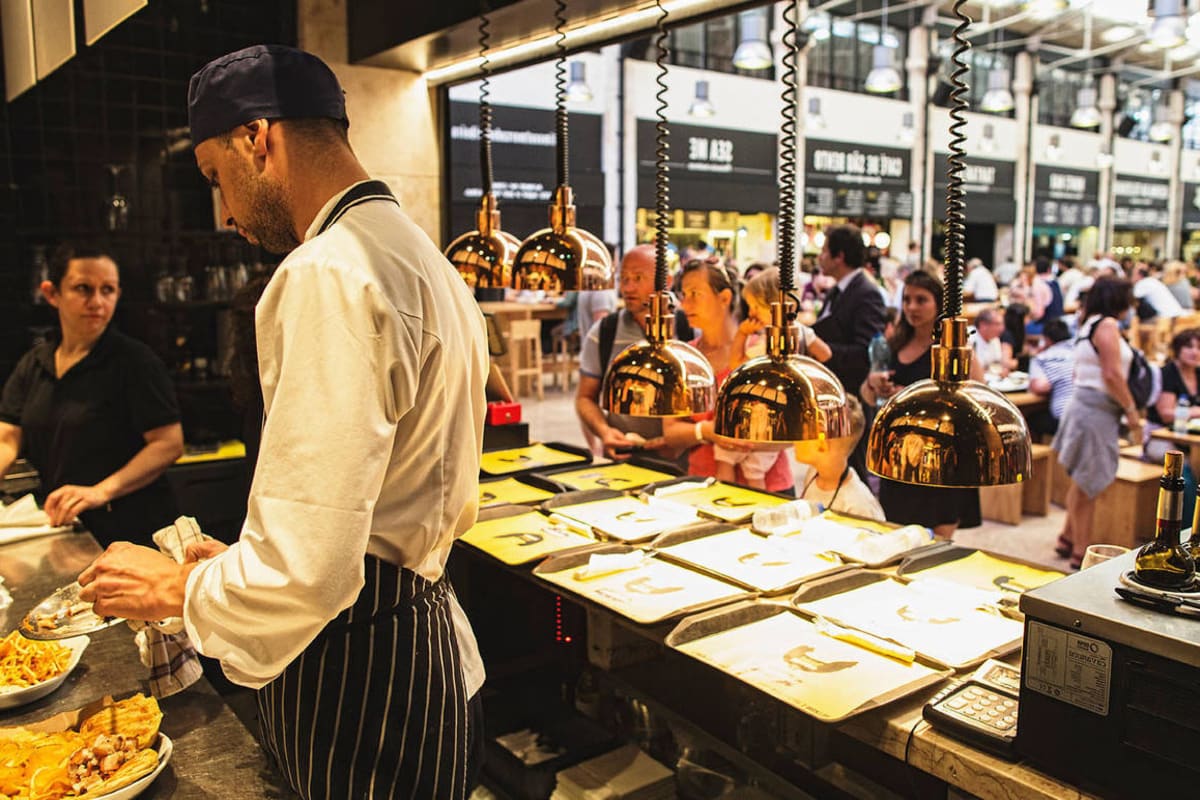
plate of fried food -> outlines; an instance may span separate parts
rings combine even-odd
[[[80,636],[56,642],[30,641],[14,630],[0,641],[0,709],[10,709],[32,702],[49,694],[59,687],[78,664],[90,640],[87,636]]]
[[[169,761],[173,748],[171,740],[159,731],[162,715],[155,700],[139,693],[125,700],[105,705],[86,714],[81,713],[82,721],[63,720],[64,715],[31,726],[0,729],[0,796],[33,800],[59,800],[63,798],[95,798],[99,800],[131,800],[152,783]]]

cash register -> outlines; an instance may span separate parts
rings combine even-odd
[[[1122,600],[1115,591],[1124,575],[1134,568],[1134,552],[1129,553],[1023,594],[1019,605],[1026,618],[1019,701],[1020,713],[1016,742],[1017,752],[1038,767],[1106,797],[1200,797],[1200,616],[1176,614]]]

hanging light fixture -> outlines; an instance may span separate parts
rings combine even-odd
[[[550,227],[535,232],[522,243],[514,259],[512,271],[512,286],[517,289],[542,290],[553,293],[571,290],[605,288],[611,283],[612,261],[608,247],[592,233],[576,226],[576,211],[569,182],[568,137],[568,116],[566,108],[565,49],[565,0],[557,0],[555,14],[559,56],[556,66],[556,133],[557,185],[552,203],[549,208]]]
[[[872,51],[872,68],[867,76],[864,87],[868,92],[877,93],[890,93],[899,90],[902,85],[902,79],[894,63],[894,54],[893,49],[884,44],[884,37],[887,27],[888,2],[884,0],[882,8],[882,17],[879,30],[879,39]]]
[[[1168,105],[1164,102],[1160,102],[1155,108],[1153,121],[1148,131],[1148,137],[1150,141],[1158,143],[1165,143],[1170,142],[1173,137],[1173,127],[1169,118]]]
[[[714,116],[716,112],[715,107],[709,97],[709,82],[706,80],[697,80],[695,86],[695,91],[694,98],[689,108],[689,115],[702,118],[706,118]]]
[[[794,292],[796,190],[797,44],[798,18],[795,2],[788,2],[785,8],[783,99],[778,227],[780,278],[780,298],[771,305],[772,323],[766,328],[767,354],[748,361],[733,370],[723,384],[717,396],[714,429],[716,440],[750,441],[766,445],[844,437],[852,432],[844,387],[832,372],[811,358],[796,354],[799,338],[793,325],[800,303]]]
[[[593,100],[593,93],[586,79],[586,65],[584,61],[570,61],[570,80],[567,86],[566,95],[568,102],[582,103]]]
[[[669,136],[666,120],[667,31],[665,27],[667,12],[661,0],[655,0],[660,14],[657,26],[658,105],[656,110],[655,293],[650,300],[646,342],[628,346],[613,359],[606,374],[602,390],[602,404],[610,412],[643,417],[677,417],[703,413],[712,407],[715,385],[713,370],[703,355],[691,345],[670,339],[674,321],[672,296],[667,289],[667,272],[668,227],[670,214],[668,172]]]
[[[963,79],[968,69],[963,57],[970,46],[965,34],[971,21],[961,10],[967,0],[956,0],[952,9],[960,22],[953,34],[954,43],[950,123],[946,227],[946,278],[943,316],[940,322],[940,341],[933,345],[931,379],[914,382],[892,397],[876,416],[868,438],[867,467],[876,474],[898,482],[935,486],[962,487],[1016,483],[1029,478],[1032,460],[1029,432],[1022,414],[1008,399],[984,384],[968,379],[972,350],[967,337],[967,320],[962,315],[962,292],[965,227],[965,193],[963,185],[966,97],[967,85]]]
[[[1069,122],[1072,127],[1086,129],[1098,127],[1101,123],[1101,113],[1097,105],[1097,90],[1090,77],[1087,82],[1077,91],[1077,104],[1070,118]]]
[[[1068,0],[1028,0],[1023,4],[1023,8],[1034,20],[1047,20],[1052,18],[1064,10],[1068,7]]]
[[[756,9],[739,14],[740,40],[732,59],[734,67],[745,70],[761,70],[769,68],[773,63],[773,55],[767,40],[767,9]]]
[[[1183,44],[1186,40],[1186,34],[1187,22],[1183,12],[1183,0],[1154,0],[1153,7],[1153,19],[1149,33],[1149,42],[1160,50],[1167,50]]]
[[[480,162],[482,177],[482,193],[479,208],[476,213],[477,228],[459,236],[446,247],[444,255],[480,297],[489,296],[487,290],[501,293],[510,280],[512,264],[520,244],[516,237],[502,230],[498,203],[493,191],[493,171],[491,145],[491,131],[492,111],[489,99],[489,76],[487,55],[490,37],[489,22],[485,14],[479,17],[479,37],[482,78],[480,88],[479,119]]]
[[[982,111],[992,113],[1004,113],[1012,110],[1015,105],[1014,97],[1009,87],[1009,71],[1002,67],[995,67],[988,73],[988,88],[981,100],[980,107]]]

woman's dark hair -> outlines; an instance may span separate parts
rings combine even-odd
[[[81,241],[64,241],[56,247],[50,257],[48,267],[48,280],[60,289],[61,283],[66,274],[70,261],[76,259],[109,258],[117,267],[119,276],[120,269],[108,248],[98,243]]]
[[[1004,323],[1005,329],[1012,339],[1013,354],[1018,357],[1024,352],[1026,337],[1026,320],[1030,312],[1030,307],[1022,303],[1012,303],[1005,308],[1004,317]]]
[[[931,293],[935,299],[938,317],[942,314],[944,289],[943,284],[935,275],[922,271],[914,271],[907,276],[904,282],[904,288],[914,287]],[[916,332],[901,310],[896,322],[893,335],[889,341],[890,350],[895,353],[912,340]]]
[[[736,277],[732,274],[732,270],[724,265],[718,257],[712,257],[705,259],[693,259],[685,264],[680,274],[680,287],[682,287],[683,276],[696,271],[705,270],[707,281],[714,293],[718,294],[722,291],[727,289],[731,292],[730,313],[733,314],[739,307],[739,295]]]
[[[1104,317],[1118,317],[1122,315],[1133,305],[1134,300],[1131,282],[1121,278],[1105,276],[1097,279],[1088,291],[1084,308],[1085,312],[1085,318],[1097,315]]]
[[[1200,342],[1200,328],[1190,328],[1179,332],[1172,339],[1169,345],[1173,359],[1178,359],[1182,349],[1192,344]]]

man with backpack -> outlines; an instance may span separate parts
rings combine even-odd
[[[606,413],[600,406],[600,397],[605,376],[613,358],[628,346],[645,341],[645,330],[650,300],[655,291],[655,250],[653,245],[641,244],[628,251],[621,262],[619,277],[619,292],[625,307],[605,316],[588,330],[582,342],[580,376],[576,398],[576,411],[585,430],[598,438],[606,456],[618,459],[627,458],[635,446],[643,450],[661,451],[654,454],[671,459],[675,452],[663,452],[662,427],[661,420]],[[676,313],[675,337],[687,341],[693,337],[685,315]]]

